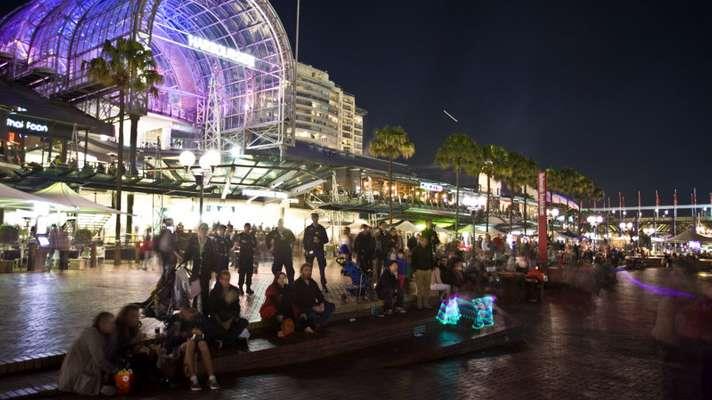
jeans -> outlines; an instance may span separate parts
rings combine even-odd
[[[200,303],[198,306],[198,296],[193,301],[193,307],[204,314],[206,314],[209,295],[210,289],[210,280],[211,278],[209,274],[208,276],[202,276],[199,278],[200,284],[200,289],[201,287],[199,298],[200,296]]]
[[[297,322],[298,327],[301,331],[307,327],[309,327],[313,329],[317,329],[325,325],[328,321],[335,310],[335,304],[328,302],[324,302],[324,313],[317,313],[311,308],[304,312],[304,316],[300,316],[299,320]]]
[[[325,255],[323,250],[316,250],[311,254],[307,254],[305,258],[307,264],[312,265],[315,258],[317,259],[318,267],[319,265],[320,277],[322,288],[327,284],[325,270],[326,266],[326,262]]]
[[[290,285],[294,283],[294,279],[295,273],[293,266],[293,261],[291,255],[282,255],[274,254],[274,261],[272,267],[272,271],[275,276],[281,272],[283,267],[284,267]]]

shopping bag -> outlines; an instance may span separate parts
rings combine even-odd
[[[133,380],[133,371],[130,369],[122,369],[115,374],[114,378],[114,382],[116,387],[117,395],[128,395],[131,391]]]

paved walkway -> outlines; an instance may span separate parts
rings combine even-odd
[[[267,374],[238,377],[222,377],[223,391],[190,394],[186,389],[167,390],[157,395],[140,397],[150,399],[197,398],[206,399],[369,399],[495,399],[499,400],[518,399],[646,399],[701,399],[699,365],[693,362],[680,363],[665,360],[650,337],[660,297],[635,285],[630,280],[620,279],[616,289],[594,296],[571,291],[547,292],[544,304],[526,304],[506,309],[525,323],[527,344],[518,349],[488,352],[432,363],[426,363],[398,369],[380,367],[374,360],[383,359],[383,353],[376,357],[366,351],[349,357]],[[665,270],[647,270],[631,274],[642,282],[665,285],[669,278]],[[409,351],[394,344],[392,357],[398,357],[398,351]]]
[[[67,350],[81,329],[89,325],[94,315],[103,310],[117,312],[123,304],[145,300],[155,286],[159,276],[159,272],[138,270],[129,264],[115,267],[108,265],[92,270],[73,270],[60,272],[0,274],[0,303],[4,309],[0,332],[0,360],[11,360],[43,353]],[[263,263],[253,281],[254,295],[241,298],[243,316],[251,321],[259,321],[259,307],[263,304],[265,288],[272,282],[271,264]],[[350,283],[350,279],[341,276],[339,264],[331,262],[327,269],[330,292],[327,297],[337,304],[341,304],[346,285]],[[155,320],[144,320],[144,329],[149,332],[161,324]],[[319,273],[315,262],[314,279],[319,281]],[[233,273],[232,282],[237,286],[237,273]]]

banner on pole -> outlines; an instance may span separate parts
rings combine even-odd
[[[547,230],[547,203],[546,172],[543,171],[538,173],[538,193],[537,195],[538,203],[538,261],[542,266],[546,264],[547,258],[548,237]]]

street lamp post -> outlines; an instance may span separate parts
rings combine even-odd
[[[221,161],[221,154],[216,150],[209,150],[201,156],[198,162],[200,168],[193,170],[196,158],[195,154],[190,151],[184,151],[179,156],[179,162],[186,170],[190,169],[194,177],[196,184],[200,187],[199,206],[199,222],[202,223],[204,199],[204,187],[206,183],[206,174],[209,174],[215,166],[219,165]]]

